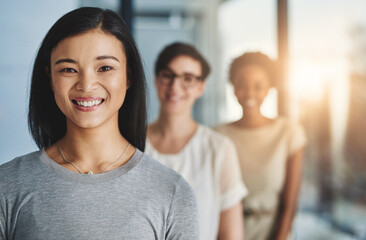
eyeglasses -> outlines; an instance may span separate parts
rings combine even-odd
[[[181,75],[176,74],[170,70],[163,70],[159,72],[158,76],[158,80],[160,84],[165,85],[170,85],[173,83],[174,79],[178,78],[184,88],[188,88],[194,86],[198,81],[202,81],[203,80],[202,77],[193,75],[194,74],[186,73],[185,73]]]

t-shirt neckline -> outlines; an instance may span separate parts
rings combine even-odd
[[[53,172],[57,175],[65,179],[85,183],[96,183],[108,181],[116,178],[126,173],[134,167],[139,163],[141,159],[143,154],[140,150],[136,149],[136,150],[132,157],[123,165],[117,168],[112,170],[105,173],[88,175],[89,174],[83,174],[77,173],[66,168],[60,165],[54,161],[49,157],[45,151],[45,149],[41,149],[40,154],[40,160]]]

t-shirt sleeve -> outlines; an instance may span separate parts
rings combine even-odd
[[[226,210],[232,207],[243,199],[248,193],[248,191],[242,180],[241,172],[239,164],[238,159],[237,153],[234,144],[229,139],[225,137],[224,141],[222,146],[223,150],[222,160],[220,168],[220,178],[221,200],[221,210]]]
[[[290,139],[289,146],[289,155],[293,154],[301,148],[304,147],[307,141],[303,127],[299,124],[297,123],[293,123],[290,128],[291,129],[290,134],[290,136],[289,141]]]
[[[167,220],[167,228],[166,235],[165,239],[172,240],[194,240],[199,239],[199,228],[198,211],[196,199],[195,195],[192,188],[189,185],[182,177],[177,185],[171,204],[169,214]]]

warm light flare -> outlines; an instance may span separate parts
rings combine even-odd
[[[318,101],[322,99],[325,90],[326,84],[326,76],[324,66],[318,64],[306,63],[294,63],[290,70],[290,94],[295,97],[299,99],[305,99],[308,101]]]

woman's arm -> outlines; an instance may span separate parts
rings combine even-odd
[[[220,217],[219,230],[218,239],[221,240],[242,240],[244,237],[244,227],[243,212],[242,203],[240,202],[228,209],[221,212]]]
[[[303,148],[302,148],[289,157],[287,164],[285,183],[281,198],[279,213],[278,221],[276,224],[275,234],[274,240],[283,240],[287,238],[292,226],[292,224],[296,209],[298,196],[301,183],[302,176],[303,158]]]

